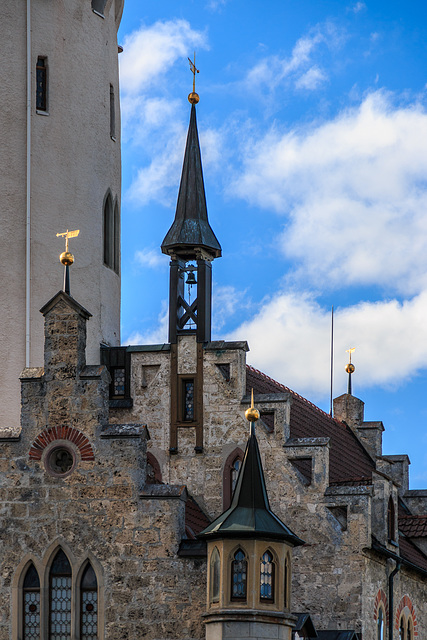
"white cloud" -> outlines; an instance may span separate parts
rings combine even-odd
[[[364,2],[360,1],[357,1],[351,8],[351,10],[356,14],[365,9],[366,9],[366,5]]]
[[[314,90],[316,89],[328,79],[326,75],[318,66],[313,66],[305,73],[295,82],[295,86],[297,89]]]
[[[243,172],[234,179],[229,191],[257,205],[288,216],[286,228],[279,242],[279,249],[300,266],[295,275],[304,280],[304,285],[337,287],[351,285],[379,285],[406,295],[413,295],[427,288],[427,255],[425,239],[427,235],[427,152],[427,112],[419,103],[404,107],[394,107],[390,98],[379,91],[367,96],[359,106],[341,113],[332,121],[303,130],[281,132],[273,128],[257,142],[251,139],[246,146]]]
[[[153,84],[161,84],[165,82],[164,75],[179,58],[188,56],[193,49],[200,49],[207,48],[207,42],[205,33],[192,29],[188,21],[181,19],[166,21],[159,21],[149,26],[143,25],[137,30],[126,36],[123,44],[124,50],[120,57],[120,81],[123,92],[134,94],[146,89]]]
[[[297,40],[289,57],[282,57],[278,55],[268,56],[260,60],[247,74],[243,84],[252,91],[266,90],[271,92],[284,83],[294,83],[297,88],[313,89],[326,79],[326,75],[317,64],[313,64],[313,58],[315,54],[319,57],[318,49],[322,45],[331,51],[339,48],[345,35],[331,23],[324,23],[316,26],[306,35]]]
[[[427,311],[427,291],[410,300],[400,304],[395,300],[376,302],[362,302],[353,306],[336,310],[334,315],[335,337],[335,396],[345,392],[347,379],[344,367],[349,358],[346,349],[355,346],[356,350],[352,359],[357,368],[353,378],[356,389],[373,385],[396,386],[425,366],[427,358],[427,343],[425,339],[425,318]],[[306,395],[328,395],[330,381],[330,338],[331,316],[330,311],[323,308],[310,296],[298,293],[281,294],[263,302],[261,311],[253,318],[228,335],[227,339],[247,339],[251,350],[248,356],[248,362],[290,387]]]
[[[168,266],[168,261],[159,249],[152,249],[146,248],[135,253],[135,261],[141,266],[150,268],[155,269],[164,269]]]
[[[247,308],[250,304],[246,297],[247,293],[246,290],[239,290],[232,286],[221,286],[215,285],[213,291],[212,305],[213,313],[213,329],[214,333],[220,331],[226,323],[235,313],[243,308]]]

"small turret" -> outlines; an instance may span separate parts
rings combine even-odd
[[[304,543],[272,511],[269,504],[260,454],[255,433],[255,423],[260,413],[254,408],[252,394],[252,406],[245,414],[251,424],[250,435],[230,507],[208,526],[199,536],[207,540],[208,550],[208,583],[207,612],[205,616],[207,640],[218,640],[244,637],[243,630],[251,623],[251,637],[258,639],[269,637],[291,638],[294,616],[290,613],[291,559],[292,548]]]

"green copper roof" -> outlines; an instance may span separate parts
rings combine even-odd
[[[165,237],[161,246],[162,252],[168,254],[177,251],[181,253],[186,250],[192,251],[196,248],[203,248],[214,258],[221,256],[221,247],[209,223],[208,219],[197,125],[196,118],[196,111],[194,103],[191,108],[191,113],[180,185],[175,218],[173,223]]]
[[[270,509],[260,454],[253,424],[247,446],[230,507],[199,534],[200,537],[217,538],[261,538],[272,538],[286,541],[294,547],[305,543],[291,531]]]

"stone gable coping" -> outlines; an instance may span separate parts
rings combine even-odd
[[[51,298],[39,311],[45,316],[58,304],[62,301],[66,306],[70,307],[80,315],[87,320],[93,315],[88,311],[73,298],[69,295],[62,291],[59,291],[56,295]]]
[[[308,437],[306,438],[289,438],[283,445],[284,448],[299,447],[307,447],[330,446],[330,437]]]
[[[127,424],[110,424],[103,428],[101,432],[101,438],[105,439],[112,438],[122,439],[123,438],[140,438],[142,437],[148,440],[150,439],[149,433],[146,425],[134,423]]]
[[[32,367],[30,368],[24,368],[19,377],[21,381],[30,381],[34,380],[39,381],[39,379],[43,377],[44,373],[44,367]]]
[[[20,441],[21,427],[19,426],[13,426],[11,427],[4,427],[0,428],[0,442]]]
[[[188,498],[188,493],[186,485],[147,485],[144,489],[138,496],[142,499],[178,499],[184,502],[186,502]]]

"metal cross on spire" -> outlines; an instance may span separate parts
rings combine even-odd
[[[196,68],[195,63],[195,51],[194,54],[194,61],[192,61],[189,57],[188,60],[190,65],[190,69],[193,74],[193,89],[192,93],[189,94],[188,99],[191,104],[197,104],[199,101],[199,97],[197,93],[195,91],[195,81],[196,73],[197,73],[201,72]]]

